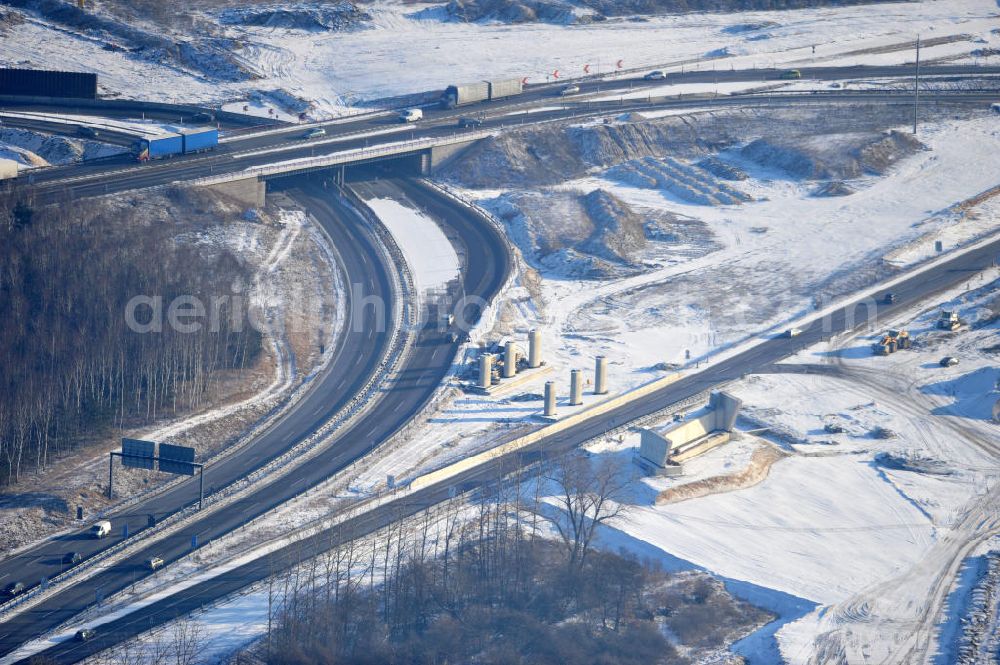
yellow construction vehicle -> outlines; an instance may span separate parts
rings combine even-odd
[[[873,344],[873,351],[878,355],[888,356],[896,350],[896,345],[894,340],[887,335],[883,335],[877,342]]]
[[[911,348],[912,340],[907,330],[904,329],[900,330],[891,330],[886,334],[895,341],[897,350],[906,349]]]
[[[912,342],[911,338],[907,330],[888,330],[873,346],[873,351],[878,355],[889,355],[900,349],[907,349],[911,348]]]
[[[952,331],[956,330],[961,326],[961,322],[956,312],[943,309],[937,323],[937,328]]]

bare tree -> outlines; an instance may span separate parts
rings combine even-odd
[[[599,526],[622,515],[626,510],[625,493],[631,478],[627,468],[617,459],[604,459],[594,462],[582,455],[567,455],[558,461],[546,477],[558,489],[555,498],[560,511],[552,521],[566,549],[568,566],[575,571],[582,567],[591,548],[595,534]]]
[[[201,626],[187,617],[176,622],[173,628],[171,643],[174,665],[195,665],[206,646],[206,640]]]

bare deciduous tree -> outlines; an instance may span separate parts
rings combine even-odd
[[[615,459],[605,459],[595,462],[582,455],[568,455],[559,460],[545,477],[558,489],[555,499],[561,512],[552,520],[566,548],[568,565],[572,570],[582,567],[591,548],[595,534],[599,526],[622,515],[628,507],[623,498],[631,477],[625,465]]]

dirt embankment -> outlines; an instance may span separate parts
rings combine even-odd
[[[885,130],[908,120],[902,109],[861,105],[846,108],[837,107],[782,110],[731,110],[633,121],[619,119],[607,123],[583,125],[565,124],[528,127],[480,141],[440,171],[442,178],[470,188],[537,188],[556,184],[647,157],[694,162],[720,180],[740,181],[746,174],[716,156],[723,150],[742,149],[743,158],[769,168],[784,169],[796,178],[847,178],[868,173],[882,173],[902,158],[923,147],[906,134]]]
[[[704,155],[707,147],[696,136],[697,128],[671,118],[665,122],[655,121],[576,127],[570,126],[529,128],[489,138],[470,148],[465,154],[442,170],[440,176],[472,188],[538,186],[552,185],[584,175],[591,168],[612,166],[643,157],[670,154],[685,156]],[[725,143],[736,142],[736,135],[731,135]]]
[[[759,138],[750,143],[740,151],[743,157],[762,166],[781,170],[793,177],[808,180],[836,180],[856,178],[866,175],[884,175],[895,163],[925,148],[913,135],[893,130],[885,133],[864,132],[815,136],[792,136]]]
[[[371,15],[346,0],[335,0],[323,4],[307,3],[243,5],[222,10],[219,14],[219,22],[225,25],[239,25],[308,31],[344,31],[359,28],[371,19]]]
[[[491,204],[508,227],[512,239],[519,247],[530,265],[553,273],[581,278],[604,278],[631,274],[640,269],[636,262],[647,243],[647,228],[661,232],[661,227],[655,225],[605,190],[595,190],[585,195],[569,192],[524,192],[502,196]]]
[[[171,64],[214,80],[237,81],[248,79],[252,77],[232,55],[235,46],[232,40],[212,35],[198,27],[211,29],[211,24],[195,22],[189,14],[181,15],[173,3],[145,1],[121,6],[112,5],[106,8],[112,11],[125,10],[117,15],[103,13],[87,4],[86,8],[58,0],[5,0],[5,4],[35,15],[67,30],[104,42],[105,49],[124,52],[126,56],[137,60]],[[175,25],[180,29],[173,35],[166,29]],[[154,27],[148,24],[136,19],[147,19],[153,21]]]
[[[748,466],[736,473],[711,477],[667,489],[659,494],[654,502],[658,505],[669,504],[710,495],[744,489],[755,486],[767,478],[772,465],[788,456],[788,454],[769,444],[763,444],[752,453]]]

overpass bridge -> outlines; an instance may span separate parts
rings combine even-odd
[[[249,167],[240,171],[188,180],[188,184],[211,188],[231,196],[250,205],[263,206],[267,181],[293,176],[321,172],[331,173],[337,184],[344,185],[346,177],[346,168],[382,162],[401,162],[403,170],[412,175],[427,176],[472,144],[482,139],[496,134],[497,130],[483,130],[456,135],[431,137],[381,144],[370,147],[355,148],[319,156],[295,158],[265,165]]]

